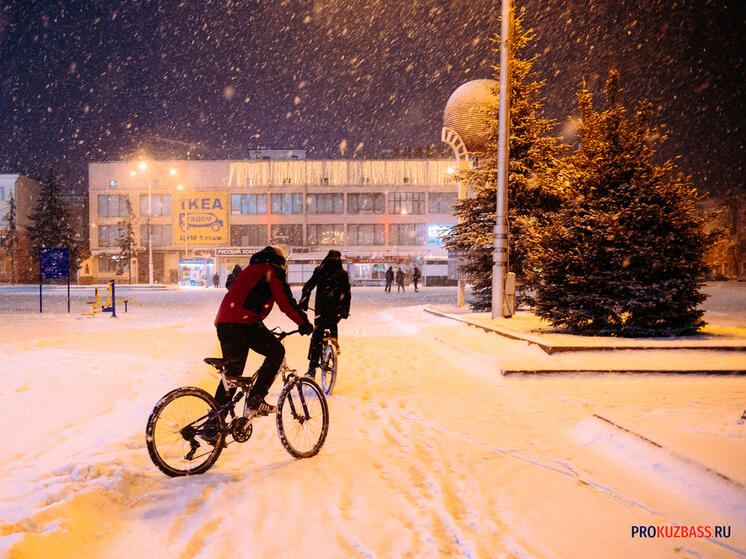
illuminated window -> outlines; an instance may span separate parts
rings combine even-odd
[[[389,214],[425,214],[425,192],[389,192]]]
[[[344,242],[344,224],[308,224],[308,245],[342,245]]]

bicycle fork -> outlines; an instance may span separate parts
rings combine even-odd
[[[304,415],[300,415],[297,413],[292,394],[292,389],[288,394],[288,402],[290,406],[293,417],[301,424],[307,420],[310,419],[310,415],[306,401],[303,392],[302,387],[302,383],[299,379],[294,382],[298,389],[298,396],[303,408]]]

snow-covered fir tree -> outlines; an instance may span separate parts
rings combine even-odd
[[[700,289],[706,273],[704,255],[718,233],[707,233],[704,228],[707,218],[696,213],[697,194],[687,178],[677,173],[673,161],[655,164],[656,151],[665,136],[650,124],[651,105],[643,103],[631,116],[620,101],[620,77],[617,69],[611,69],[606,85],[606,111],[593,110],[591,93],[584,87],[578,96],[582,124],[579,132],[580,148],[568,158],[569,178],[573,191],[553,223],[537,232],[531,253],[532,265],[541,270],[536,296],[536,313],[558,327],[565,327],[576,333],[630,336],[667,336],[693,334],[704,324],[699,306],[705,298]]]
[[[11,257],[11,283],[15,284],[16,280],[16,259],[18,231],[17,230],[16,205],[15,196],[11,192],[9,203],[8,223],[7,242],[8,251]]]
[[[508,206],[510,270],[516,273],[519,283],[526,285],[531,283],[532,275],[526,264],[528,233],[535,227],[551,220],[551,214],[559,207],[562,197],[555,174],[560,147],[555,137],[549,136],[555,122],[541,117],[540,95],[544,82],[535,80],[533,69],[535,58],[521,58],[521,52],[534,38],[533,30],[523,28],[523,12],[513,19],[511,58],[510,156],[509,167]],[[468,197],[455,204],[454,212],[459,218],[459,223],[451,228],[443,238],[446,248],[464,255],[463,270],[472,286],[473,295],[472,308],[477,310],[491,307],[496,196],[499,106],[496,102],[486,113],[490,132],[486,150],[477,153],[477,167],[461,172],[461,179],[467,186]],[[499,37],[495,37],[494,42],[499,52]],[[499,67],[495,66],[492,71],[499,77]]]
[[[29,217],[33,225],[27,226],[28,236],[34,249],[35,258],[38,259],[38,248],[62,248],[66,247],[70,249],[70,273],[73,277],[78,270],[86,249],[76,240],[67,203],[61,198],[61,187],[54,172],[51,168],[40,186],[39,198],[30,216]]]
[[[119,234],[117,240],[117,245],[119,249],[119,255],[120,259],[117,272],[121,273],[126,269],[128,273],[128,278],[130,285],[132,282],[132,259],[136,257],[135,241],[134,236],[135,216],[128,196],[126,199],[126,214],[119,223]]]

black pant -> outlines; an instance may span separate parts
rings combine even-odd
[[[217,333],[221,346],[223,358],[230,361],[226,375],[238,377],[242,375],[247,359],[249,348],[266,357],[256,374],[258,375],[250,394],[249,398],[263,398],[267,393],[275,378],[285,356],[285,349],[281,342],[260,321],[252,324],[228,323],[217,324]],[[216,403],[220,406],[228,401],[230,397],[225,393],[224,386],[220,383],[215,394]]]
[[[391,292],[392,282],[387,280],[385,286],[385,292]]]
[[[332,337],[336,338],[338,334],[337,319],[319,317],[314,320],[314,330],[311,337],[308,356],[309,360],[309,370],[314,367],[318,366],[322,351],[324,331],[329,330]]]

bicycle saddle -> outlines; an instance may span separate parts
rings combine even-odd
[[[213,358],[204,358],[204,362],[216,368],[217,369],[221,369],[225,368],[226,364],[227,364],[228,360],[221,358]]]

